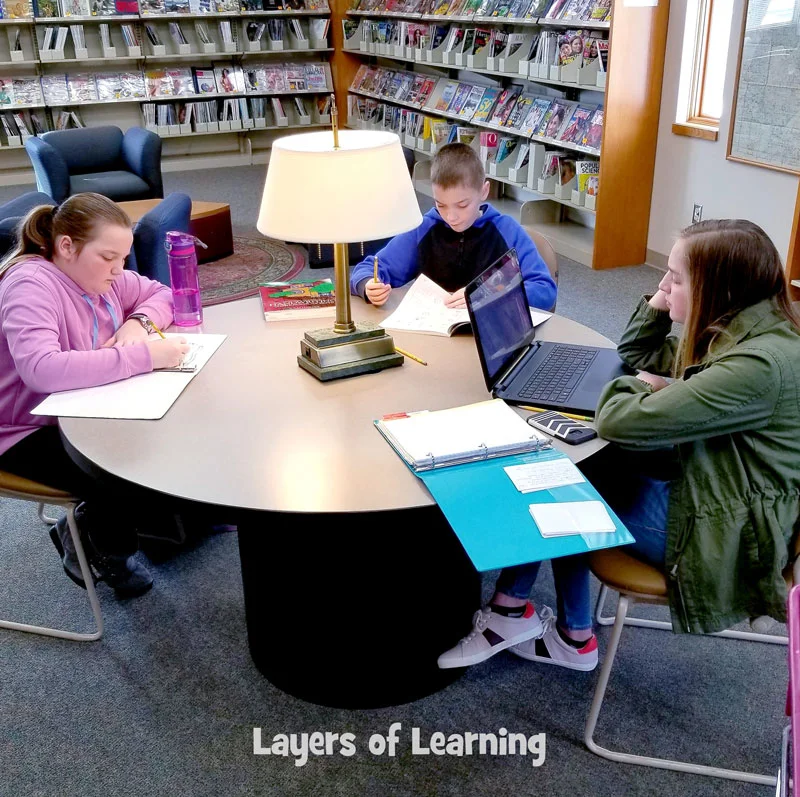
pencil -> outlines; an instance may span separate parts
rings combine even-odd
[[[162,339],[166,339],[166,337],[163,333],[154,322],[150,321],[150,322],[152,326],[155,331]]]
[[[583,421],[587,421],[592,422],[594,419],[590,417],[556,410],[555,411],[568,418]],[[538,413],[552,411],[543,408],[521,405],[517,405],[522,409]]]
[[[378,258],[376,254],[374,257],[374,281],[376,284],[379,280],[378,267]]]
[[[395,346],[396,352],[402,355],[419,363],[424,366],[428,366],[428,363],[420,358],[400,348]]]

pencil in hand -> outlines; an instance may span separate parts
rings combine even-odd
[[[378,258],[376,254],[374,257],[374,282],[377,283],[379,282],[378,263]]]

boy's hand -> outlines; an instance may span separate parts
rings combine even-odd
[[[366,283],[365,290],[366,297],[370,303],[376,306],[382,306],[387,301],[392,289],[391,285],[385,284],[371,279]]]
[[[128,346],[139,342],[146,341],[149,337],[147,332],[137,319],[125,321],[112,337],[102,344],[101,348],[107,348],[115,346]]]
[[[147,345],[150,351],[154,371],[163,368],[173,368],[178,367],[189,350],[189,345],[183,337],[178,338],[154,339],[148,341]]]
[[[459,309],[466,308],[465,289],[463,288],[456,291],[444,300],[445,306],[452,309]]]

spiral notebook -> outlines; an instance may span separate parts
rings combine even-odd
[[[476,461],[551,448],[550,439],[532,428],[502,400],[496,399],[444,410],[394,414],[375,421],[375,425],[397,452],[415,472],[419,472]]]

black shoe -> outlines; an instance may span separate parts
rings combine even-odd
[[[53,543],[62,559],[63,568],[68,577],[75,583],[85,589],[86,587],[74,543],[67,522],[67,516],[63,516],[50,530],[50,536]]]
[[[98,574],[98,580],[104,581],[115,590],[118,597],[127,598],[137,597],[144,594],[152,587],[153,579],[148,570],[132,556],[115,556],[98,554],[95,550],[92,562]]]

